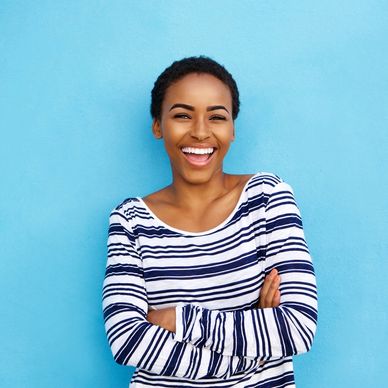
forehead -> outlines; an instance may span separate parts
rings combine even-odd
[[[174,83],[167,88],[163,103],[164,105],[173,104],[177,102],[189,104],[189,105],[208,104],[212,105],[219,104],[227,105],[231,108],[232,102],[231,93],[229,87],[217,78],[212,75],[204,73],[190,73]]]

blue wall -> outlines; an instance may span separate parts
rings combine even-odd
[[[100,297],[105,265],[108,212],[126,197],[148,193],[170,182],[169,166],[161,143],[154,140],[150,131],[149,94],[157,74],[174,60],[188,55],[207,54],[224,64],[234,75],[241,90],[242,110],[237,122],[237,138],[226,161],[227,172],[274,171],[293,186],[303,217],[306,235],[316,268],[319,290],[319,326],[312,352],[294,359],[298,387],[383,387],[386,373],[388,312],[387,296],[388,214],[388,57],[387,53],[388,3],[376,0],[318,1],[204,1],[2,1],[0,5],[0,160],[1,164],[0,217],[1,254],[0,387],[51,387],[127,387],[132,369],[114,364],[104,335]]]

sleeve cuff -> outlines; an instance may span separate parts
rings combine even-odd
[[[183,309],[184,303],[180,303],[175,307],[176,309],[176,331],[174,336],[174,340],[179,342],[183,342],[183,317],[182,319]]]

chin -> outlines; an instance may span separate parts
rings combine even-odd
[[[208,183],[216,173],[216,171],[212,170],[196,171],[191,170],[193,171],[184,171],[180,174],[183,179],[188,183],[193,184],[195,185]]]

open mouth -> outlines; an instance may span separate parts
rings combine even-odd
[[[184,147],[181,149],[187,160],[192,164],[201,166],[207,164],[210,160],[214,154],[216,150],[216,148],[212,147],[206,148],[188,147]]]

